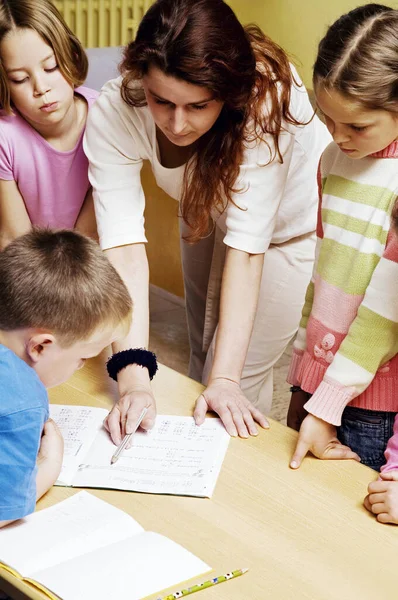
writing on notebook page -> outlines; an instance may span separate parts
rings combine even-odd
[[[230,439],[220,419],[207,419],[200,427],[196,426],[192,417],[158,415],[153,429],[147,432],[140,430],[133,436],[133,447],[124,451],[116,463],[111,464],[111,459],[116,448],[102,425],[103,420],[107,413],[103,409],[89,408],[89,412],[84,412],[83,427],[84,431],[81,435],[76,432],[76,424],[81,423],[78,411],[87,407],[71,406],[72,412],[68,425],[68,413],[62,413],[61,426],[62,434],[66,428],[67,438],[70,430],[73,443],[68,448],[64,461],[65,464],[58,483],[80,487],[96,487],[111,488],[153,493],[203,496],[208,498],[212,495]],[[58,423],[57,417],[61,410],[59,406],[51,406],[50,411],[53,418]]]

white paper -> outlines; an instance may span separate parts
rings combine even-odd
[[[209,571],[210,567],[179,545],[156,533],[145,532],[139,535],[51,568],[35,573],[33,577],[66,600],[106,600],[115,599],[138,600]]]
[[[230,437],[219,419],[207,419],[200,427],[196,426],[192,417],[186,417],[158,415],[154,428],[147,432],[139,431],[133,436],[133,447],[124,451],[117,462],[111,466],[110,461],[115,451],[115,447],[105,431],[100,431],[84,461],[80,465],[77,473],[73,480],[73,486],[84,487],[102,487],[143,492],[210,497],[213,492],[228,445]]]
[[[45,510],[39,511],[0,530],[0,560],[10,565],[26,577],[38,570],[43,569],[107,545],[143,532],[143,528],[128,514],[86,492],[81,492]]]
[[[50,416],[57,424],[60,429],[64,439],[64,453],[62,469],[57,481],[55,485],[72,485],[73,477],[91,446],[98,432],[102,427],[103,420],[108,414],[108,410],[94,407],[69,405],[52,405],[50,407]]]
[[[114,598],[136,600],[202,574],[210,570],[209,566],[181,546],[158,534],[145,531],[134,519],[122,511],[86,492],[81,492],[47,509],[34,513],[27,518],[0,530],[0,560],[17,569],[22,575],[36,580],[58,594],[65,600],[109,600]]]

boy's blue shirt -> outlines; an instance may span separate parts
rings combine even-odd
[[[24,517],[34,511],[36,502],[36,479],[37,471],[36,462],[44,424],[49,415],[48,397],[46,389],[33,369],[8,348],[0,344],[0,520],[12,520]]]

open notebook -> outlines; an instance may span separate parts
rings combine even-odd
[[[28,582],[38,582],[65,600],[99,600],[122,599],[137,600],[158,592],[209,571],[210,567],[181,546],[159,534],[145,531],[134,519],[122,511],[87,492],[83,491],[51,507],[35,513],[0,530],[0,568],[3,562],[15,569],[14,575]]]
[[[192,417],[158,415],[153,429],[148,432],[140,431],[133,435],[133,447],[124,451],[117,462],[111,466],[111,458],[116,449],[102,425],[104,419],[108,413],[107,409],[68,405],[50,405],[50,415],[61,429],[65,440],[63,467],[56,485],[79,487],[106,488],[153,493],[210,497],[213,493],[230,438],[219,419],[207,419],[200,427],[196,426]]]

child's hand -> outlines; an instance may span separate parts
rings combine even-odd
[[[38,463],[48,462],[57,465],[62,465],[64,446],[64,441],[61,433],[55,422],[50,418],[45,424],[38,454]]]
[[[393,471],[384,472],[380,473],[380,480],[370,483],[368,487],[368,496],[365,497],[364,502],[365,507],[371,512],[376,515],[377,520],[382,523],[398,524],[398,470]]]
[[[318,418],[311,414],[308,414],[301,426],[298,440],[294,454],[290,464],[291,468],[295,469],[299,468],[308,451],[318,458],[331,460],[334,459],[352,459],[360,461],[360,457],[347,446],[341,444],[336,435],[336,427]]]
[[[64,441],[61,433],[55,422],[51,418],[44,425],[43,433],[37,459],[37,465],[38,469],[37,473],[36,484],[37,500],[54,484],[57,479],[61,470],[63,457]]]

